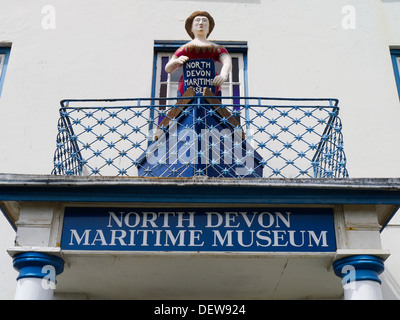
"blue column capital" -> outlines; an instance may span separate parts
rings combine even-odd
[[[348,280],[353,281],[357,281],[368,280],[375,281],[381,284],[381,281],[378,276],[380,274],[384,271],[384,263],[382,258],[376,256],[370,255],[355,255],[342,258],[333,262],[334,271],[337,276],[343,278],[349,274],[350,269],[343,269],[347,266],[353,267],[355,272],[351,275],[355,277]]]
[[[56,275],[62,273],[64,269],[64,260],[56,256],[44,253],[36,252],[26,252],[15,255],[13,258],[13,266],[19,273],[17,280],[28,277],[39,278],[45,278],[48,274],[47,272],[43,272],[43,267],[50,265],[50,266],[54,267]]]

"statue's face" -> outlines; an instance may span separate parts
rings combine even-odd
[[[209,21],[207,17],[203,16],[196,16],[193,21],[192,26],[192,31],[194,35],[199,34],[203,34],[207,35],[209,31]]]

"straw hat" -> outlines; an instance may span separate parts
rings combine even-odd
[[[185,28],[187,32],[192,39],[194,39],[194,35],[192,31],[191,31],[194,18],[198,16],[204,16],[208,18],[209,22],[209,31],[206,37],[210,36],[209,35],[212,31],[215,25],[214,19],[212,17],[208,12],[204,11],[195,11],[187,18],[185,24]]]

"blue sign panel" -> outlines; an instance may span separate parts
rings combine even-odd
[[[207,87],[212,91],[215,96],[216,92],[216,87],[212,85],[213,80],[215,76],[215,65],[214,60],[210,59],[190,59],[183,67],[183,72],[184,90],[186,91],[189,87],[193,87],[196,95],[202,95],[204,88]]]
[[[335,252],[336,248],[333,214],[333,210],[329,208],[223,208],[135,208],[89,207],[69,207],[65,209],[61,248],[65,250],[102,250],[125,251],[157,251],[250,252]]]

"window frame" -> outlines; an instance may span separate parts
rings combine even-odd
[[[11,49],[11,47],[0,47],[0,55],[4,55],[4,60],[2,61],[2,65],[0,65],[0,98],[1,96],[3,87],[5,79],[6,72],[9,60],[10,53]]]
[[[159,87],[157,84],[157,68],[160,64],[158,57],[158,53],[163,52],[168,52],[173,53],[182,46],[188,42],[183,40],[154,40],[153,67],[152,77],[151,98],[153,99],[158,98],[158,94],[157,90]],[[247,63],[247,54],[248,48],[247,41],[211,41],[223,46],[227,49],[229,53],[238,53],[242,54],[243,58],[243,86],[241,86],[244,90],[244,97],[248,97],[248,86]],[[150,129],[152,132],[154,123],[155,115],[156,111],[154,107],[161,107],[157,106],[154,99],[151,103],[152,107],[150,113],[150,118],[151,120]]]
[[[391,51],[390,49],[392,63],[393,67],[394,74],[397,87],[398,95],[400,101],[400,49],[392,49]]]
[[[155,40],[154,43],[153,73],[152,78],[151,98],[155,98],[158,97],[157,90],[157,65],[159,62],[157,58],[159,52],[169,52],[173,53],[183,45],[189,41],[175,40]],[[243,73],[243,82],[244,96],[248,96],[248,87],[247,64],[247,52],[248,50],[247,41],[213,41],[223,46],[227,49],[229,53],[239,53],[243,55],[243,60],[244,66]]]

